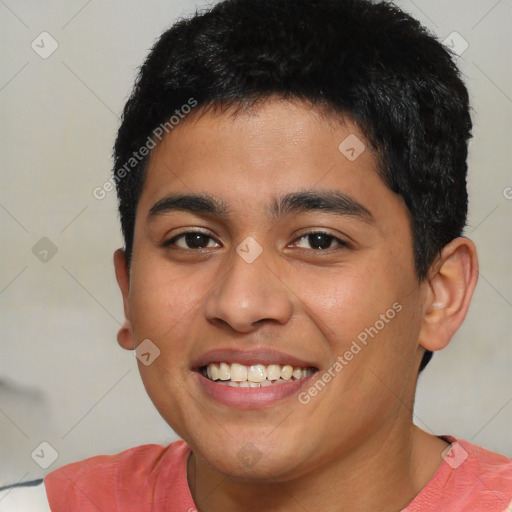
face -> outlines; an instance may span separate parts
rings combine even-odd
[[[145,388],[161,415],[201,458],[223,474],[254,479],[286,479],[348,456],[357,447],[379,446],[387,432],[406,419],[401,404],[411,402],[421,353],[417,340],[421,321],[422,285],[418,285],[414,265],[410,217],[402,199],[387,188],[377,173],[376,157],[353,122],[331,123],[304,104],[270,100],[246,114],[206,113],[179,124],[152,152],[147,177],[137,210],[129,289],[124,298],[131,329],[126,348],[132,348],[148,338],[161,353],[149,365],[139,364]]]

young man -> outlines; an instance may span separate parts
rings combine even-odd
[[[353,0],[228,0],[199,15],[179,22],[161,37],[146,60],[126,109],[115,147],[115,171],[125,248],[114,253],[116,275],[123,296],[126,321],[117,338],[122,347],[137,352],[142,380],[158,411],[183,440],[167,447],[144,445],[113,456],[99,456],[55,470],[44,479],[51,511],[297,511],[512,511],[512,460],[449,436],[436,437],[413,426],[412,414],[417,377],[434,352],[446,346],[465,317],[477,281],[478,263],[474,244],[462,235],[467,212],[466,159],[471,127],[467,92],[447,51],[414,20],[390,4]]]

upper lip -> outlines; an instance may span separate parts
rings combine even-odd
[[[192,369],[197,370],[211,363],[217,363],[221,362],[232,363],[240,363],[248,366],[258,364],[268,365],[272,364],[287,365],[304,368],[317,367],[315,364],[285,353],[274,350],[266,349],[258,349],[244,350],[227,348],[225,349],[216,349],[206,352],[195,359],[192,363]]]

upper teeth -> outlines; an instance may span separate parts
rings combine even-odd
[[[283,383],[292,379],[295,380],[303,378],[311,374],[314,370],[310,368],[293,367],[290,365],[281,365],[273,364],[266,366],[259,364],[247,366],[237,363],[228,364],[230,363],[220,362],[222,363],[211,363],[206,366],[206,375],[210,380],[217,381],[226,381],[225,384],[246,387],[255,387],[266,386],[279,383]]]

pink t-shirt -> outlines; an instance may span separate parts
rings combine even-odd
[[[52,512],[151,512],[196,512],[187,482],[187,461],[191,451],[182,440],[165,447],[158,445],[146,445],[133,448],[116,455],[99,456],[64,466],[48,474],[44,481],[49,502]],[[432,479],[403,512],[512,512],[512,460],[467,442],[447,436],[443,438],[452,444],[442,464]]]

